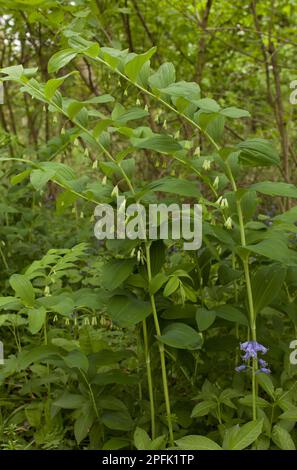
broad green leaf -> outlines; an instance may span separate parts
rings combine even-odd
[[[40,331],[44,324],[46,319],[46,310],[42,305],[41,307],[29,310],[28,313],[29,327],[29,331],[33,334],[35,334]]]
[[[74,435],[77,443],[80,444],[82,440],[86,438],[87,437],[89,433],[95,418],[93,408],[89,405],[91,404],[88,404],[82,408],[82,411],[80,415],[76,420],[74,424]]]
[[[275,425],[272,432],[272,439],[275,444],[282,450],[296,450],[296,448],[293,440],[288,431],[284,428],[279,425]]]
[[[105,411],[101,416],[101,417],[100,421],[108,428],[113,430],[124,431],[131,431],[133,428],[134,423],[130,415],[126,410],[126,412],[122,411]]]
[[[286,277],[287,269],[279,264],[272,264],[274,265],[263,266],[258,269],[252,280],[252,286],[254,305],[254,309],[256,314],[261,311],[264,307],[268,306],[278,296]]]
[[[135,55],[125,66],[124,69],[126,75],[134,82],[136,81],[139,73],[142,67],[153,55],[156,51],[156,47],[153,47],[148,51],[142,54]]]
[[[220,114],[230,118],[236,118],[249,117],[251,116],[249,112],[245,110],[234,107],[227,107],[229,108],[222,109],[220,112]]]
[[[244,397],[243,397],[238,400],[240,404],[247,406],[251,408],[253,407],[253,396],[250,394],[249,394]],[[260,397],[256,397],[256,406],[260,408],[270,407],[268,406],[270,406],[269,402]]]
[[[149,436],[146,431],[141,428],[137,427],[134,433],[134,444],[137,450],[150,450],[151,440]]]
[[[191,415],[192,418],[196,418],[208,415],[211,410],[216,408],[218,404],[210,400],[206,400],[197,404],[193,409]]]
[[[136,120],[145,118],[149,114],[147,110],[140,108],[142,107],[134,107],[127,109],[126,109],[122,106],[120,104],[116,104],[115,108],[114,108],[111,116],[112,118],[115,122],[115,124],[122,125],[132,120]]]
[[[118,295],[111,298],[108,305],[108,311],[110,314],[113,321],[118,325],[123,328],[133,326],[143,320],[151,313],[152,309],[150,302],[146,302],[132,297],[127,297],[123,295]]]
[[[198,308],[196,312],[196,319],[197,325],[200,331],[204,331],[208,329],[214,322],[216,318],[216,312],[213,310],[208,310],[204,308]]]
[[[214,100],[210,98],[202,98],[204,99],[197,100],[196,103],[200,109],[204,112],[213,113],[217,113],[221,108],[219,104]]]
[[[156,134],[151,137],[145,138],[137,138],[133,137],[131,140],[132,145],[136,148],[153,150],[161,153],[170,154],[174,152],[178,151],[182,149],[181,145],[178,142],[168,135],[160,135]]]
[[[24,275],[18,274],[14,274],[10,277],[9,282],[10,284],[13,289],[18,297],[21,299],[25,306],[32,307],[34,304],[35,299],[35,295],[33,287],[31,283]]]
[[[248,325],[248,321],[246,316],[239,310],[231,305],[226,304],[216,307],[214,307],[213,310],[216,314],[216,316],[224,319],[230,321],[245,325]]]
[[[51,79],[46,82],[44,90],[45,96],[49,101],[53,97],[57,89],[62,85],[66,78],[67,78],[77,72],[72,72],[64,76],[55,79]]]
[[[179,349],[184,349],[195,350],[201,348],[203,343],[203,339],[202,334],[198,332],[188,325],[183,323],[172,323],[164,329],[161,336],[158,336],[158,340],[167,345]]]
[[[297,255],[295,251],[289,249],[285,241],[281,239],[274,239],[266,239],[254,245],[247,245],[246,249],[252,252],[257,254],[282,263],[288,266],[296,266],[297,262]]]
[[[297,407],[291,406],[293,407],[291,407],[280,415],[278,418],[281,419],[288,421],[292,421],[297,422]]]
[[[14,304],[18,304],[19,302],[18,298],[16,297],[10,296],[6,296],[8,297],[0,297],[0,309],[5,309]]]
[[[135,262],[132,258],[128,260],[114,260],[109,262],[103,266],[102,273],[102,283],[103,287],[109,290],[113,290],[119,287],[128,277],[132,273]]]
[[[186,99],[191,102],[192,101],[196,101],[200,99],[200,88],[198,84],[194,82],[178,81],[180,82],[173,83],[164,88],[160,90],[161,92],[169,95],[174,98],[177,97],[182,97]]]
[[[130,447],[130,439],[120,438],[111,438],[105,442],[102,448],[102,450],[118,450],[126,447]]]
[[[152,191],[157,192],[162,192],[174,194],[181,196],[187,197],[200,198],[201,194],[199,187],[196,182],[178,178],[170,177],[165,177],[160,179],[149,184],[148,186]]]
[[[179,278],[177,276],[173,276],[171,277],[170,277],[164,289],[163,295],[166,297],[168,297],[172,294],[179,288],[180,284]]]
[[[1,75],[3,72],[3,74],[8,75],[9,78],[13,80],[17,80],[20,79],[24,72],[24,69],[22,65],[17,65],[8,67],[4,68],[1,68],[0,71]]]
[[[10,181],[12,185],[15,185],[21,182],[29,176],[32,170],[30,169],[28,169],[18,174],[13,176]]]
[[[261,388],[274,400],[275,399],[274,386],[271,377],[270,378],[267,374],[261,373],[257,375],[257,381]]]
[[[228,450],[242,450],[246,448],[254,442],[260,435],[262,431],[263,425],[263,419],[258,421],[252,421],[247,423],[240,427],[237,424],[234,428],[234,432],[228,443]]]
[[[296,222],[297,218],[297,206],[294,206],[289,210],[281,214],[274,217],[274,221],[286,223],[290,224],[294,224]]]
[[[49,73],[53,73],[59,70],[63,67],[65,66],[72,60],[76,57],[77,53],[78,52],[72,49],[65,49],[54,54],[50,59],[48,63],[48,71]]]
[[[149,289],[151,294],[155,294],[164,284],[168,279],[168,276],[161,272],[160,272],[154,276],[150,283]]]
[[[240,143],[236,146],[241,152],[239,157],[239,161],[244,165],[251,166],[265,166],[278,165],[280,162],[279,157],[277,152],[270,142],[263,139],[250,139]]]
[[[79,394],[73,394],[66,392],[65,393],[52,403],[54,405],[61,408],[68,409],[74,409],[81,408],[86,402],[86,398],[83,396]]]
[[[68,353],[68,355],[64,357],[64,361],[66,365],[70,368],[76,368],[81,369],[86,372],[87,371],[89,366],[89,362],[87,356],[80,351],[78,350],[73,350]]]
[[[190,436],[185,436],[175,441],[179,449],[186,450],[222,450],[222,449],[217,443],[210,439],[206,437],[198,435],[188,435]]]
[[[292,184],[290,184],[283,182],[278,182],[264,181],[262,182],[256,183],[251,186],[251,189],[253,189],[263,194],[271,196],[277,196],[293,198],[297,198],[297,187]]]
[[[107,372],[103,372],[96,375],[92,381],[93,384],[97,384],[98,385],[103,386],[111,384],[132,385],[134,385],[138,383],[139,379],[136,375],[130,375],[120,370],[116,369],[115,370],[111,370]]]
[[[166,87],[175,82],[176,77],[175,76],[175,69],[173,64],[168,62],[166,62],[160,66],[158,70],[149,77],[149,85],[153,88],[161,89]]]
[[[47,171],[36,169],[32,171],[30,175],[30,181],[32,185],[36,190],[40,190],[46,185],[49,180],[53,178],[55,174],[55,170],[48,169]]]
[[[68,42],[70,47],[78,52],[80,52],[93,58],[97,57],[100,51],[100,47],[98,43],[89,41],[84,38],[75,32],[71,32]]]

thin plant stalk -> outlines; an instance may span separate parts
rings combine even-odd
[[[174,441],[172,420],[171,409],[167,376],[164,345],[158,340],[158,345],[160,356],[161,368],[163,387],[165,403],[167,419],[169,434],[170,445],[174,445]],[[156,332],[158,336],[161,336],[161,333],[154,295],[155,294],[150,294],[150,300],[152,308]],[[146,245],[146,260],[148,280],[150,284],[152,278],[151,266],[150,251],[150,244],[149,241]]]

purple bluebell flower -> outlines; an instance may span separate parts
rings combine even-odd
[[[267,366],[267,362],[261,358],[259,358],[258,361],[259,365],[263,368],[265,368]]]
[[[240,344],[240,349],[245,352],[245,355],[243,356],[243,360],[247,360],[250,358],[257,358],[258,352],[263,353],[261,354],[266,354],[268,350],[266,347],[256,341],[248,341]]]
[[[256,373],[260,373],[261,372],[268,375],[271,374],[271,370],[267,368],[263,367],[259,369]]]
[[[258,353],[266,354],[269,349],[264,346],[256,341],[252,341],[247,341],[243,343],[240,343],[240,349],[245,353],[242,357],[243,361],[247,362],[251,359],[256,359],[260,368],[257,372],[262,372],[266,374],[270,374],[271,372],[267,367],[267,362],[261,358],[258,357]],[[235,368],[236,372],[240,372],[250,368],[250,366],[243,364]]]

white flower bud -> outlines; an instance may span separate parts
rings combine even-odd
[[[219,185],[219,178],[217,175],[216,178],[214,180],[213,185],[214,189],[218,189]]]
[[[233,227],[233,223],[231,217],[228,217],[224,224],[225,227],[229,230],[231,230]]]
[[[221,207],[223,208],[227,208],[229,207],[228,200],[225,198],[223,198],[221,202]]]
[[[211,166],[211,161],[207,159],[205,160],[204,161],[202,166],[205,171],[206,171],[210,170]]]
[[[200,157],[200,147],[199,146],[195,149],[194,154],[194,156],[196,156]]]
[[[119,196],[119,192],[117,184],[113,189],[111,195],[111,197],[117,197]]]

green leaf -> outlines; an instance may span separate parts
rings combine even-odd
[[[230,118],[235,118],[249,117],[251,116],[249,112],[245,110],[234,107],[227,107],[229,108],[222,109],[220,112],[220,114]]]
[[[53,97],[57,89],[62,85],[66,78],[67,78],[77,72],[72,72],[64,76],[55,79],[51,79],[46,82],[44,90],[45,96],[49,101]]]
[[[192,411],[191,416],[193,418],[201,417],[209,414],[209,412],[217,407],[217,403],[214,402],[210,400],[206,400],[197,404]]]
[[[35,299],[35,295],[33,287],[30,281],[23,275],[17,274],[15,274],[10,277],[9,282],[11,286],[15,292],[17,296],[21,299],[25,306],[32,307],[34,304]]]
[[[165,287],[163,295],[165,296],[163,297],[168,297],[172,294],[179,288],[180,282],[178,277],[177,276],[174,276],[170,277]]]
[[[161,272],[158,272],[153,278],[150,283],[149,290],[151,294],[155,294],[164,284],[168,279],[168,276]]]
[[[261,182],[253,184],[250,188],[256,190],[256,191],[266,195],[273,196],[277,196],[293,198],[297,198],[297,187],[292,184],[290,184],[283,182],[279,182],[263,181],[265,182]]]
[[[64,361],[66,365],[70,368],[77,368],[81,369],[86,372],[87,371],[89,366],[89,362],[87,356],[80,351],[78,350],[73,350],[68,353],[68,355],[64,357]]]
[[[149,436],[146,431],[141,428],[137,427],[134,433],[134,444],[137,450],[150,450],[151,440]]]
[[[285,450],[296,450],[296,448],[293,440],[288,431],[279,425],[275,425],[272,432],[272,439],[273,441],[280,449]]]
[[[36,169],[31,172],[30,177],[30,181],[32,185],[36,190],[40,190],[46,185],[49,180],[53,178],[55,174],[55,170],[48,169],[47,171]]]
[[[81,408],[86,402],[86,401],[85,397],[79,394],[73,394],[66,392],[63,395],[52,403],[54,405],[61,408],[68,409],[74,409]]]
[[[98,374],[95,377],[92,381],[93,384],[96,384],[102,386],[112,384],[130,385],[134,385],[138,383],[139,379],[136,375],[129,375],[126,373],[120,370],[115,369],[117,370],[112,370]]]
[[[182,97],[191,102],[191,101],[195,101],[200,99],[200,88],[198,84],[194,82],[178,81],[180,82],[173,83],[164,88],[160,90],[161,92],[169,95],[174,98],[177,97]]]
[[[200,109],[204,112],[213,113],[217,113],[221,108],[219,104],[214,100],[209,98],[204,98],[197,101],[196,102],[196,103]]]
[[[115,124],[122,125],[132,120],[136,120],[145,118],[149,114],[147,110],[140,108],[142,107],[134,107],[129,109],[125,109],[122,105],[117,104],[114,109],[112,113],[112,118],[115,122]]]
[[[166,62],[161,65],[157,71],[150,76],[148,81],[151,88],[155,88],[160,89],[165,88],[171,84],[175,82],[176,77],[175,76],[175,69],[173,64],[168,62]]]
[[[114,260],[109,262],[103,266],[102,273],[102,283],[103,287],[109,290],[113,290],[118,288],[128,277],[132,273],[135,263],[133,259],[127,260]]]
[[[267,374],[261,373],[257,375],[257,381],[261,388],[274,400],[275,398],[274,387],[273,383],[271,379]]]
[[[63,67],[65,66],[72,60],[76,57],[77,53],[78,52],[72,49],[65,49],[54,54],[50,59],[48,63],[48,71],[49,73],[53,73],[59,70]]]
[[[247,245],[246,249],[252,252],[257,254],[282,263],[288,266],[296,266],[297,262],[297,255],[295,251],[289,249],[285,241],[281,239],[274,239],[266,239],[254,245]]]
[[[252,286],[254,305],[254,309],[256,314],[262,310],[265,307],[272,303],[274,299],[278,296],[286,277],[287,269],[279,264],[272,264],[274,265],[263,266],[258,269],[252,280]]]
[[[170,154],[177,151],[181,150],[182,148],[178,142],[168,135],[156,134],[151,137],[145,138],[131,138],[132,145],[136,148],[153,150],[161,153]]]
[[[248,321],[246,316],[239,310],[231,305],[227,304],[212,308],[215,312],[217,317],[223,318],[223,319],[241,324],[246,325],[248,325]]]
[[[10,305],[18,304],[19,302],[18,298],[11,296],[7,296],[5,297],[0,297],[0,309],[1,309],[8,307],[8,309]]]
[[[139,73],[142,67],[153,55],[156,51],[157,49],[158,48],[154,47],[148,51],[142,54],[135,55],[125,66],[124,69],[126,75],[134,82],[136,81]]]
[[[123,328],[133,326],[142,321],[151,313],[152,309],[150,302],[147,302],[130,297],[127,297],[123,295],[118,295],[113,297],[112,297],[108,305],[108,311],[111,316],[113,321],[118,325]]]
[[[253,396],[250,394],[249,394],[244,397],[239,399],[239,403],[243,405],[247,406],[251,408],[253,407]],[[270,406],[269,402],[260,397],[256,397],[256,406],[260,408],[266,407]]]
[[[179,349],[184,349],[195,350],[201,348],[203,342],[203,338],[201,334],[188,325],[183,323],[172,323],[164,329],[162,335],[158,336],[158,340],[167,345]]]
[[[81,415],[77,418],[74,424],[74,435],[77,443],[80,444],[82,440],[86,438],[89,433],[92,426],[95,418],[94,413],[92,407],[88,404],[88,405],[83,407]]]
[[[216,318],[216,312],[213,310],[208,310],[204,308],[198,308],[196,312],[196,319],[197,325],[200,331],[204,331],[208,329],[214,322]]]
[[[239,158],[240,163],[244,165],[251,166],[264,166],[279,165],[280,163],[279,157],[277,152],[270,142],[263,139],[250,139],[240,143],[236,146],[241,152]]]
[[[262,431],[263,425],[263,419],[258,421],[252,421],[245,424],[240,428],[238,424],[234,428],[234,432],[229,440],[228,445],[228,450],[242,450],[246,448],[254,442],[260,435]]]
[[[104,424],[104,425],[110,429],[114,430],[125,431],[131,431],[133,428],[133,421],[130,415],[126,410],[126,412],[122,411],[107,411],[102,414],[100,421]]]
[[[41,307],[29,310],[28,313],[29,327],[29,331],[33,334],[35,334],[40,331],[44,324],[46,319],[46,310],[42,305]]]
[[[293,406],[291,407],[280,415],[279,416],[278,418],[281,419],[288,421],[292,421],[297,422],[297,407],[293,407]]]
[[[102,448],[102,450],[118,450],[126,447],[130,447],[130,441],[129,439],[121,438],[112,438],[107,441],[104,444]]]
[[[179,449],[186,450],[222,450],[222,449],[217,443],[210,439],[206,437],[198,435],[188,435],[190,436],[185,436],[175,441]]]
[[[165,177],[160,179],[149,184],[148,186],[152,191],[157,192],[162,192],[174,194],[185,197],[200,198],[201,194],[200,190],[196,182],[178,178],[170,177]]]
[[[12,185],[15,185],[20,183],[21,182],[29,176],[32,170],[30,169],[28,169],[18,174],[13,176],[10,181]]]
[[[12,66],[0,69],[0,73],[3,74],[1,73],[8,75],[9,78],[13,80],[17,80],[20,79],[24,72],[24,69],[22,65],[14,65],[16,66]]]

